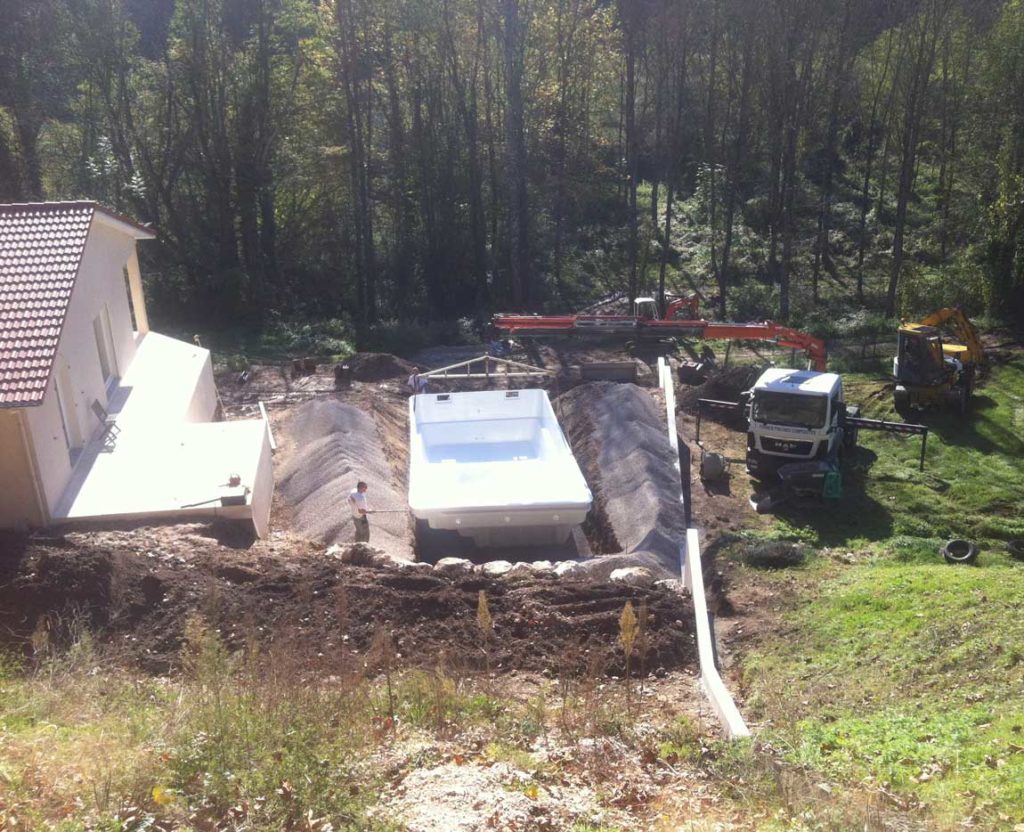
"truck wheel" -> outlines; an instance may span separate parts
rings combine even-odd
[[[941,552],[944,558],[948,563],[955,564],[960,564],[973,562],[977,557],[979,550],[977,545],[970,541],[959,539],[954,539],[949,541],[942,547]]]

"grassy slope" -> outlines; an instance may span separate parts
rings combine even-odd
[[[825,780],[895,792],[912,805],[923,804],[930,821],[943,829],[971,816],[982,828],[1008,828],[1024,820],[1024,565],[1009,559],[1003,541],[1024,535],[1024,360],[1020,357],[993,370],[968,425],[950,415],[928,414],[931,434],[924,474],[916,469],[917,442],[867,434],[845,484],[846,496],[838,506],[793,512],[778,520],[772,534],[803,539],[824,552],[797,576],[799,602],[786,616],[784,627],[745,661],[745,682],[754,714],[768,724],[764,736],[783,749],[787,760],[813,769]],[[937,553],[942,540],[963,535],[982,542],[982,553],[975,567],[947,567]],[[889,403],[872,380],[853,377],[849,399],[867,402],[867,415],[888,416]]]

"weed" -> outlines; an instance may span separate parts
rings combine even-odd
[[[631,661],[634,645],[636,641],[639,627],[637,618],[631,601],[627,600],[619,619],[619,640],[623,647],[625,659],[625,681],[627,697],[627,702],[631,701],[631,690],[630,686],[631,674]]]
[[[570,832],[622,832],[621,827],[615,827],[599,824],[594,824],[584,821],[578,821],[571,827]]]
[[[515,746],[499,742],[490,742],[484,750],[484,757],[494,762],[504,762],[521,771],[530,772],[538,768],[537,762],[529,752]]]
[[[393,680],[394,667],[396,653],[390,632],[382,625],[378,625],[371,645],[369,663],[373,664],[384,675],[386,688],[387,714],[386,727],[393,731],[395,724],[395,700]]]
[[[664,734],[659,746],[659,757],[671,764],[681,761],[696,761],[701,757],[702,748],[699,730],[690,717],[684,715],[677,718]]]
[[[647,658],[649,647],[648,633],[649,619],[648,601],[645,596],[640,603],[637,626],[636,645],[640,664],[639,673],[640,695],[643,696],[647,667]]]
[[[482,648],[484,653],[486,677],[490,685],[491,672],[490,667],[490,645],[493,634],[493,621],[489,607],[485,590],[480,590],[478,596],[477,623],[482,639]]]

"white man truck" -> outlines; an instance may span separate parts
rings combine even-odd
[[[751,477],[766,482],[780,481],[787,495],[841,497],[840,472],[844,454],[856,446],[859,430],[863,429],[922,436],[921,465],[923,469],[927,428],[920,425],[861,418],[857,407],[846,404],[841,376],[836,373],[770,368],[761,374],[751,389],[745,392],[738,403],[699,399],[697,439],[699,445],[701,415],[707,410],[729,410],[744,414],[747,425],[746,468]]]

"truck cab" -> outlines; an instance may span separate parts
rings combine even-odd
[[[747,394],[748,433],[746,463],[748,472],[756,478],[765,479],[774,476],[782,465],[797,462],[825,461],[831,463],[837,461],[842,446],[854,444],[855,436],[846,426],[847,411],[841,377],[833,373],[772,368],[765,371]]]

